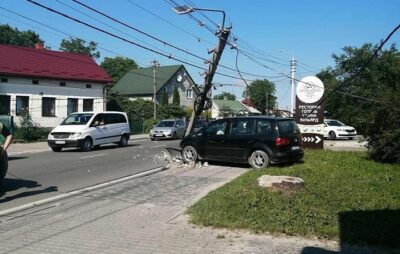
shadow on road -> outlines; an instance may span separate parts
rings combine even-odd
[[[125,147],[121,147],[118,145],[106,145],[98,146],[100,147],[95,146],[92,151],[89,152],[104,150],[108,150],[120,148],[121,149],[125,148],[130,147],[140,146],[140,144],[129,144]],[[60,153],[68,152],[69,153],[77,153],[75,152],[82,153],[86,153],[88,152],[84,152],[79,148],[64,148]]]
[[[20,179],[13,179],[5,178],[1,187],[0,192],[0,197],[2,197],[8,192],[14,191],[22,188],[35,189],[36,190],[21,192],[15,195],[11,196],[7,196],[3,198],[0,198],[0,203],[3,203],[16,199],[35,195],[50,192],[54,192],[58,191],[58,187],[56,186],[50,186],[45,188],[41,187],[42,185],[35,181]]]

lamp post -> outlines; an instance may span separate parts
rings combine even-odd
[[[290,66],[291,82],[291,106],[290,111],[294,116],[295,108],[295,81],[294,83],[295,77],[296,67],[297,63],[295,57],[293,53],[285,51],[286,50],[278,50],[279,52],[284,53],[292,54],[292,58],[290,62]]]
[[[193,131],[195,123],[202,112],[206,109],[211,108],[212,104],[211,99],[206,96],[212,87],[212,81],[217,69],[218,64],[222,55],[222,53],[227,43],[230,32],[230,27],[226,28],[224,27],[225,23],[225,12],[222,10],[213,9],[195,8],[184,5],[185,6],[178,6],[173,8],[173,11],[179,14],[187,14],[196,11],[203,11],[218,12],[222,13],[223,17],[222,25],[219,30],[216,34],[219,39],[217,46],[213,49],[208,51],[209,54],[213,54],[212,59],[206,62],[210,64],[209,65],[208,69],[205,73],[204,86],[203,91],[198,94],[194,102],[194,108],[188,127],[186,131],[185,136],[189,135]]]

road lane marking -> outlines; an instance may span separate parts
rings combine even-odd
[[[30,150],[18,152],[9,152],[8,155],[10,156],[22,154],[29,153],[36,153],[48,151],[52,150],[49,148],[44,149]]]
[[[7,215],[25,210],[47,204],[64,199],[99,189],[134,179],[147,176],[158,173],[168,169],[164,166],[162,166],[139,173],[124,177],[114,180],[99,184],[69,192],[62,194],[37,201],[22,205],[12,208],[0,211],[0,218]]]
[[[107,154],[97,154],[99,155],[94,155],[90,156],[80,157],[80,159],[85,159],[99,157],[106,155]]]

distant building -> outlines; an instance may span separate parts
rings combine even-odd
[[[68,114],[78,111],[102,111],[105,104],[105,87],[112,82],[111,77],[103,70],[96,63],[90,56],[79,54],[55,51],[44,49],[43,44],[37,44],[35,48],[20,47],[0,44],[0,115],[11,115],[15,117],[14,122],[18,125],[20,122],[21,111],[26,110],[31,115],[33,125],[43,127],[53,127],[58,125]]]
[[[232,117],[242,115],[247,115],[247,110],[245,106],[238,101],[236,100],[224,100],[214,99],[212,100],[213,104],[211,110],[211,117],[214,119],[229,117]]]
[[[182,65],[174,65],[170,66],[161,66],[156,68],[156,99],[157,103],[160,103],[162,96],[164,90],[167,94],[170,105],[173,99],[173,94],[175,87],[177,88],[179,93],[181,106],[193,107],[194,100],[196,96],[193,89],[195,83],[184,66]],[[154,82],[153,67],[149,67],[147,68],[141,68],[130,70],[114,85],[111,91],[130,98],[135,99],[139,98],[147,100],[153,100],[153,86]]]

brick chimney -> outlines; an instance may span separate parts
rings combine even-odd
[[[35,43],[35,48],[41,50],[45,49],[44,48],[44,44],[42,43]]]

